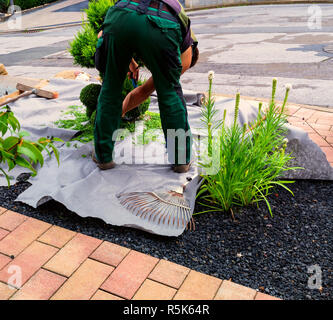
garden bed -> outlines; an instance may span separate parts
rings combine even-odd
[[[223,279],[231,279],[235,282],[283,299],[333,299],[333,273],[332,269],[333,225],[333,182],[315,181],[298,181],[290,186],[296,197],[292,197],[282,188],[277,188],[269,198],[274,216],[270,217],[265,204],[261,203],[258,210],[255,206],[242,208],[235,212],[236,222],[228,214],[218,213],[207,213],[195,217],[196,232],[187,231],[177,238],[160,237],[134,229],[113,226],[95,218],[83,218],[69,211],[61,204],[51,201],[35,209],[25,204],[14,201],[18,195],[31,185],[27,182],[19,182],[10,188],[0,187],[0,206],[4,207],[35,218],[101,239],[106,240],[160,258],[168,260]],[[322,290],[310,290],[307,286],[309,275],[306,268],[316,264],[322,268]],[[197,205],[195,212],[203,211],[201,207]]]

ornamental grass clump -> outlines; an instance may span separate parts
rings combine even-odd
[[[293,169],[301,169],[288,167],[288,163],[293,157],[286,152],[286,136],[287,130],[285,126],[286,120],[285,108],[290,89],[290,85],[286,87],[285,98],[281,108],[275,104],[275,96],[277,80],[273,78],[272,98],[267,108],[263,108],[262,102],[259,105],[257,119],[251,123],[241,126],[238,122],[240,98],[240,94],[237,92],[233,122],[230,126],[226,126],[226,110],[224,110],[223,119],[215,119],[217,114],[211,92],[213,77],[210,75],[208,97],[204,105],[204,109],[202,113],[202,120],[208,133],[208,161],[201,161],[200,165],[203,170],[203,175],[204,182],[198,194],[207,210],[200,212],[228,211],[233,215],[233,207],[238,206],[245,206],[265,201],[271,216],[272,212],[267,197],[275,186],[281,186],[293,194],[286,185],[294,182],[281,180],[282,172]],[[213,162],[215,163],[215,170],[210,170]],[[210,160],[215,157],[215,161]]]

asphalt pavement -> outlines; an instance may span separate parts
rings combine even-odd
[[[183,89],[206,91],[208,86],[207,75],[208,70],[215,70],[214,91],[221,94],[235,94],[238,90],[243,96],[270,97],[272,77],[278,77],[278,98],[282,98],[285,84],[289,83],[293,85],[289,101],[296,103],[329,107],[333,108],[333,4],[321,4],[314,7],[320,18],[315,21],[309,13],[310,4],[245,6],[203,10],[189,12],[193,29],[199,41],[200,59],[197,65],[182,76]],[[88,1],[69,0],[56,3],[43,9],[23,15],[22,20],[26,25],[43,26],[56,26],[56,28],[32,33],[25,32],[0,34],[0,63],[4,63],[11,75],[21,75],[33,77],[50,77],[62,70],[82,68],[73,65],[73,61],[67,51],[68,45],[80,28],[79,26],[58,28],[62,23],[69,25],[82,17],[82,9],[88,6]],[[3,22],[0,26],[0,31],[5,28]],[[96,70],[88,70],[93,74],[97,74]]]

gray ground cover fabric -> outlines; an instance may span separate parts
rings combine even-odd
[[[116,163],[126,162],[111,170],[103,171],[99,170],[91,159],[93,147],[92,143],[83,144],[79,143],[71,143],[70,148],[65,144],[59,144],[60,158],[60,168],[54,158],[47,157],[43,168],[39,168],[37,176],[28,179],[33,185],[20,195],[16,201],[21,201],[35,207],[51,199],[61,202],[70,210],[83,217],[91,216],[103,219],[107,223],[120,226],[127,226],[166,236],[178,236],[184,231],[184,227],[165,224],[157,224],[134,215],[120,204],[117,195],[128,192],[139,191],[167,191],[182,185],[190,178],[194,178],[187,187],[184,196],[189,203],[193,214],[196,194],[201,182],[198,176],[197,166],[194,164],[189,172],[184,174],[175,174],[167,163],[165,148],[161,140],[145,145],[131,143],[133,138],[129,136],[117,143],[115,159]],[[56,128],[53,122],[59,119],[62,115],[62,111],[71,105],[81,105],[78,99],[81,89],[88,83],[75,80],[51,79],[49,88],[56,89],[59,93],[59,99],[49,101],[33,96],[19,100],[10,106],[22,124],[23,129],[31,133],[32,138],[43,136],[57,136],[68,142],[76,131]],[[288,150],[292,151],[295,157],[294,164],[306,167],[301,171],[289,171],[285,177],[296,179],[316,179],[333,180],[333,171],[320,148],[310,140],[306,132],[300,129],[288,125]],[[200,107],[193,105],[197,100],[197,93],[191,92],[186,92],[189,120],[194,137],[201,133]],[[256,118],[257,114],[258,103],[244,100],[240,104],[239,124],[248,123]],[[227,109],[227,125],[232,123],[234,115],[234,99],[225,98],[217,102],[216,106],[219,112],[218,116],[222,119],[223,109]],[[152,97],[150,111],[158,112],[156,97]],[[18,168],[9,173],[15,178],[27,170]],[[3,176],[0,181],[3,186],[7,183]]]

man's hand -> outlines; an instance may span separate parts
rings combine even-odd
[[[101,36],[102,38],[103,32],[103,30],[101,30],[98,34],[98,40]]]
[[[139,77],[139,67],[135,60],[132,57],[132,60],[129,66],[130,73],[129,71],[128,76],[131,77],[132,74],[133,79],[136,81],[138,81]]]

